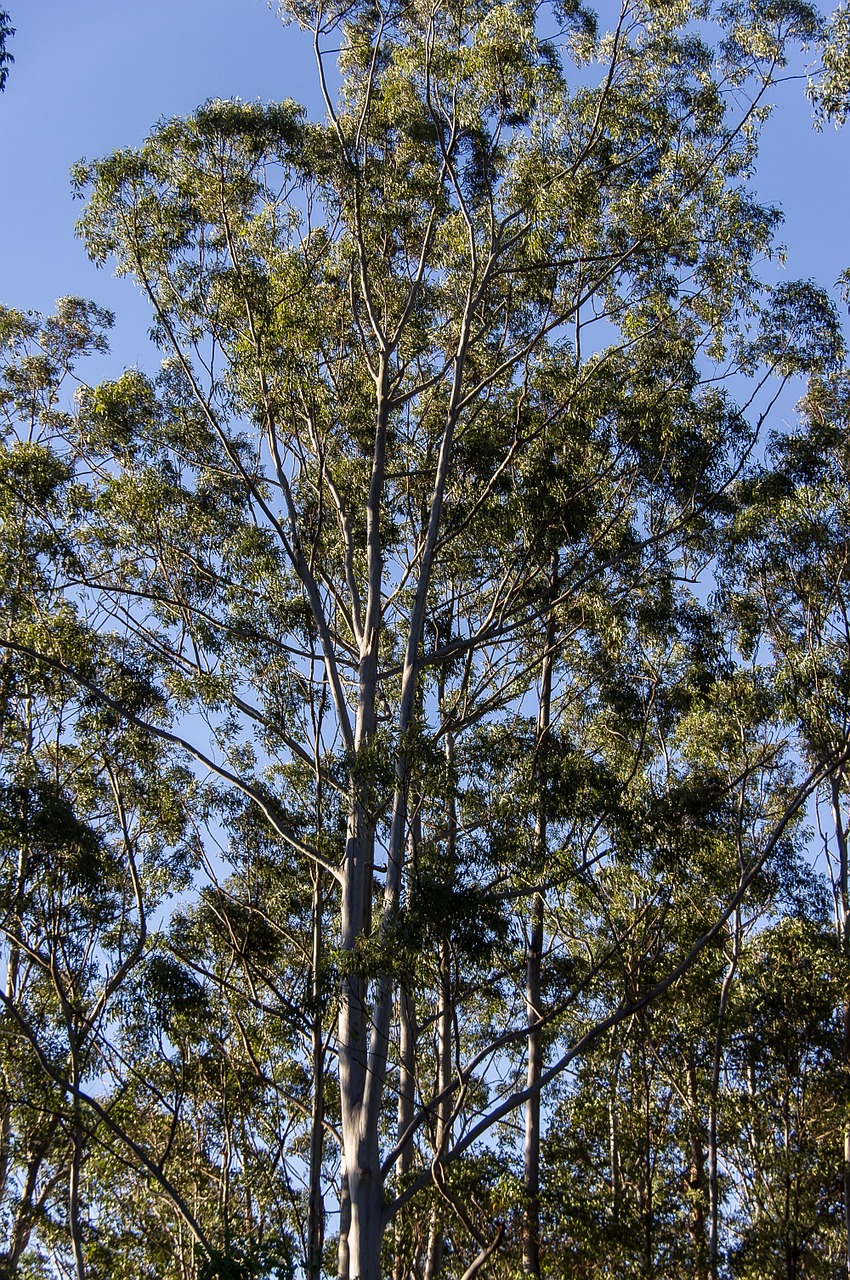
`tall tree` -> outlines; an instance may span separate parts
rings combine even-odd
[[[145,970],[150,991],[172,995],[156,1025],[127,1024],[110,1105],[94,1111],[117,1155],[134,1099],[151,1123],[125,1150],[197,1245],[184,1262],[211,1277],[284,1269],[292,1252],[317,1274],[331,1186],[336,1194],[338,1276],[379,1280],[385,1229],[394,1220],[395,1273],[474,1275],[496,1251],[538,1273],[537,1100],[588,1046],[664,994],[724,929],[818,780],[837,765],[831,752],[803,779],[757,724],[744,732],[745,768],[718,800],[717,768],[706,766],[692,787],[682,739],[701,690],[684,688],[681,662],[700,668],[709,719],[735,681],[706,662],[704,611],[675,585],[713,555],[716,532],[775,391],[794,373],[830,367],[841,347],[831,306],[812,286],[765,290],[754,275],[778,219],[748,192],[758,128],[789,42],[817,34],[811,8],[626,4],[603,35],[589,11],[564,6],[557,37],[543,39],[533,5],[471,3],[458,7],[293,5],[292,15],[313,31],[328,117],[312,123],[295,104],[208,103],[189,118],[162,123],[142,146],[78,170],[88,201],[80,227],[92,257],[134,277],[148,296],[165,362],[154,380],[135,371],[77,395],[75,414],[49,418],[49,455],[67,469],[71,512],[32,511],[37,525],[58,525],[69,550],[56,583],[102,643],[119,644],[170,710],[154,712],[47,636],[11,625],[1,644],[9,655],[84,691],[103,714],[185,756],[214,781],[194,819],[209,885],[160,938]],[[748,819],[739,857],[695,872],[687,855],[721,813],[734,826],[730,795]],[[715,890],[682,931],[677,915],[703,874]],[[527,1105],[526,1167],[506,1126]],[[78,1273],[93,1265],[94,1231],[75,1234]],[[744,373],[752,382],[743,408],[722,383]],[[287,1187],[287,1212],[263,1198],[278,1174]],[[71,1097],[88,1116],[97,1101],[71,1083]],[[16,408],[10,430],[23,441],[27,416]],[[517,1206],[502,1189],[513,1176],[523,1188]],[[258,1098],[277,1100],[267,1124]]]
[[[848,462],[847,458],[848,384],[846,372],[812,380],[800,405],[801,419],[795,431],[773,438],[766,465],[755,477],[730,541],[737,572],[737,591],[729,601],[739,617],[743,647],[762,650],[773,658],[775,684],[787,718],[799,734],[799,748],[809,760],[820,761],[845,749],[850,739],[850,671],[847,658],[850,635],[846,576],[850,546],[847,500]],[[832,834],[824,837],[833,889],[835,936],[845,957],[850,957],[850,908],[847,836],[847,774],[843,764],[824,783],[817,800]],[[850,1130],[844,1130],[843,1157],[845,1267],[850,1272]],[[844,1069],[850,1068],[850,1006],[842,999]]]

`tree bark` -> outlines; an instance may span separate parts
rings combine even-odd
[[[321,994],[322,930],[323,900],[319,870],[314,868],[313,875],[312,1006],[311,1046],[313,1075],[310,1150],[310,1177],[308,1211],[308,1235],[307,1274],[308,1280],[321,1280],[324,1239],[325,1213],[322,1186],[322,1170],[324,1131],[324,1056],[323,1015]]]
[[[435,1153],[435,1163],[440,1161],[451,1139],[451,1096],[447,1089],[452,1075],[452,1008],[451,953],[448,939],[444,937],[440,942],[439,1009],[437,1028],[437,1066],[435,1091],[438,1095],[446,1091],[437,1106],[434,1143]],[[433,1280],[439,1273],[442,1263],[445,1239],[442,1216],[439,1208],[435,1206],[432,1210],[425,1270],[425,1280]]]
[[[360,649],[357,710],[341,900],[340,947],[348,969],[342,976],[338,1025],[338,1048],[343,1174],[347,1191],[347,1229],[343,1233],[343,1214],[341,1205],[338,1269],[341,1280],[380,1280],[382,1186],[376,1117],[368,1095],[369,1051],[369,980],[359,970],[357,951],[371,934],[374,851],[371,779],[362,775],[361,762],[376,733],[377,719],[378,654],[382,619],[383,558],[380,523],[385,467],[387,420],[387,362],[382,355],[379,374],[374,447],[366,513],[366,538],[368,589],[364,633]]]
[[[622,1056],[618,1049],[609,1076],[608,1118],[609,1124],[609,1154],[611,1185],[611,1223],[616,1233],[620,1222],[621,1188],[622,1183],[620,1165],[619,1137],[617,1108],[619,1079]],[[613,1048],[613,1033],[610,1040]]]
[[[400,1143],[413,1120],[415,1112],[415,1050],[416,1032],[414,1004],[408,991],[401,987],[398,995],[399,1045],[400,1066],[399,1071],[399,1090],[397,1120],[397,1138]],[[394,1280],[404,1280],[407,1273],[402,1246],[402,1234],[403,1214],[398,1214],[395,1221],[395,1239]],[[401,1148],[396,1163],[396,1174],[401,1186],[413,1166],[413,1144],[409,1140]]]
[[[850,956],[850,867],[848,863],[848,849],[847,834],[841,810],[841,774],[833,774],[830,778],[830,798],[833,822],[839,857],[838,916],[836,923],[840,947],[845,956]],[[843,1167],[842,1171],[845,1257],[846,1274],[850,1279],[850,1126],[845,1126],[844,1138]],[[850,1001],[845,999],[842,1006],[843,1024],[843,1054],[845,1070],[850,1071]]]
[[[452,1074],[452,1039],[453,1005],[451,943],[445,931],[439,943],[439,956],[437,1042],[435,1094],[441,1096],[437,1107],[434,1140],[434,1168],[440,1163],[451,1141],[451,1124],[452,1102],[449,1086]],[[445,750],[448,778],[446,857],[449,874],[453,877],[456,859],[457,819],[454,785],[454,740],[450,731],[445,737]],[[445,1237],[441,1210],[435,1205],[432,1210],[424,1280],[434,1280],[442,1265]],[[444,696],[444,685],[441,677],[439,684],[439,700],[442,708]]]
[[[540,1230],[539,1226],[540,1206],[540,1092],[536,1089],[526,1102],[525,1115],[524,1165],[525,1205],[523,1219],[522,1246],[522,1264],[524,1275],[540,1276]],[[527,959],[527,982],[526,1001],[529,1024],[539,1018],[541,1011],[541,962],[543,943],[543,899],[539,893],[534,898]],[[527,1085],[532,1088],[540,1078],[543,1059],[541,1030],[532,1028],[528,1033],[527,1052]],[[545,822],[538,821],[538,834]]]
[[[401,1144],[396,1164],[396,1174],[399,1185],[403,1184],[413,1165],[414,1146],[412,1140],[404,1141],[415,1115],[416,1024],[415,1003],[409,990],[403,983],[399,985],[398,1000],[399,1048],[399,1087],[397,1117],[397,1142]],[[413,797],[408,856],[411,865],[415,865],[421,834],[421,818],[418,799]],[[398,1214],[395,1221],[395,1235],[394,1280],[404,1280],[408,1273],[402,1250],[403,1214]]]
[[[342,895],[341,926],[342,953],[348,959],[349,970],[341,979],[338,1052],[344,1175],[346,1179],[350,1215],[345,1233],[341,1222],[338,1273],[341,1280],[380,1280],[380,1256],[382,1192],[377,1126],[369,1124],[366,1100],[369,1019],[367,1006],[368,980],[356,970],[357,946],[368,936],[370,920],[373,834],[368,824],[365,806],[360,800],[353,805],[346,848],[346,865]]]

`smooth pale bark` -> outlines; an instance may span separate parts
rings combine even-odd
[[[398,1001],[399,1041],[399,1088],[397,1122],[397,1137],[400,1142],[413,1121],[415,1112],[415,1068],[416,1028],[414,1004],[408,992],[402,987],[399,991]],[[398,1214],[395,1221],[395,1242],[394,1280],[404,1280],[408,1273],[402,1249],[402,1215]],[[413,1144],[407,1141],[401,1147],[396,1163],[396,1175],[401,1185],[413,1167]]]
[[[621,1195],[621,1178],[617,1105],[620,1071],[622,1056],[618,1050],[613,1062],[609,1078],[608,1112],[609,1128],[609,1155],[611,1190],[611,1221],[614,1228],[618,1227],[620,1219]]]
[[[540,1091],[535,1089],[525,1104],[524,1177],[525,1204],[523,1217],[522,1260],[524,1274],[535,1276],[540,1275],[540,1231],[539,1226],[540,1204]],[[541,965],[543,942],[543,899],[538,893],[534,899],[527,957],[526,1000],[529,1023],[541,1017]],[[529,1031],[527,1047],[527,1086],[532,1089],[541,1077],[543,1060],[541,1031],[537,1029]]]
[[[69,1187],[69,1231],[72,1247],[77,1280],[86,1280],[86,1270],[82,1247],[80,1216],[80,1189],[82,1142],[82,1133],[80,1124],[76,1121],[73,1138],[73,1152],[70,1170]]]
[[[377,1126],[369,1124],[366,1094],[369,1022],[367,978],[351,970],[341,980],[338,1053],[343,1154],[350,1217],[344,1233],[341,1224],[338,1272],[341,1280],[380,1280],[380,1257],[382,1193]],[[354,957],[359,940],[368,936],[373,858],[373,835],[363,803],[356,803],[349,823],[341,914],[341,941],[343,954]]]
[[[62,1010],[68,1039],[70,1075],[73,1087],[72,1095],[74,1119],[72,1134],[72,1155],[69,1171],[68,1196],[68,1223],[76,1280],[86,1280],[86,1267],[83,1253],[80,1214],[81,1169],[82,1159],[83,1133],[80,1099],[81,1076],[80,1049],[77,1027],[71,1010],[70,1001],[55,971],[52,979]]]
[[[399,994],[400,1056],[400,1075],[397,1132],[400,1140],[412,1124],[415,1112],[415,1073],[416,1025],[414,1004],[408,992],[402,989]],[[396,1173],[401,1180],[409,1173],[413,1166],[413,1144],[407,1141],[400,1150],[396,1164]]]
[[[310,1174],[308,1208],[307,1271],[308,1280],[320,1280],[324,1241],[325,1211],[322,1184],[322,1168],[324,1133],[324,1043],[321,998],[322,930],[323,898],[318,870],[314,874],[313,901],[312,980],[312,1004],[311,1049],[313,1075],[311,1113],[310,1154]]]
[[[349,971],[342,977],[338,1026],[338,1048],[343,1170],[347,1192],[348,1222],[343,1224],[342,1211],[337,1272],[342,1280],[380,1280],[380,1250],[382,1197],[377,1126],[369,1124],[366,1097],[369,1028],[368,979],[354,970],[357,947],[371,932],[371,904],[374,857],[374,831],[369,819],[369,784],[356,777],[352,780],[352,794],[346,843],[341,901],[340,940],[343,955],[351,958]],[[375,731],[376,664],[373,655],[366,653],[361,662],[356,752],[368,745]]]
[[[835,774],[830,779],[830,801],[835,835],[839,857],[839,876],[837,900],[838,912],[836,923],[839,942],[844,956],[850,956],[850,892],[847,833],[841,809],[841,792],[842,774]],[[844,1134],[844,1146],[842,1176],[846,1274],[850,1277],[850,1126],[846,1126]],[[842,1007],[843,1029],[843,1054],[845,1069],[850,1071],[850,1001],[845,999]]]
[[[374,830],[371,819],[371,784],[361,775],[357,764],[374,739],[377,722],[376,709],[379,643],[382,620],[383,559],[380,524],[385,472],[388,410],[387,393],[387,361],[385,353],[381,359],[377,387],[376,420],[371,473],[366,509],[367,601],[358,675],[358,700],[341,900],[340,945],[343,955],[349,958],[349,971],[342,977],[338,1026],[338,1047],[343,1173],[346,1180],[349,1215],[346,1231],[340,1230],[338,1273],[342,1280],[380,1280],[380,1254],[383,1201],[376,1116],[367,1093],[369,1062],[369,981],[354,970],[357,947],[371,934],[374,854]]]
[[[338,1273],[338,1280],[348,1280],[350,1263],[348,1244],[351,1218],[350,1203],[350,1198],[348,1190],[348,1177],[345,1170],[343,1153],[343,1161],[340,1173],[339,1204]]]
[[[395,1168],[398,1183],[402,1186],[413,1167],[414,1147],[412,1141],[404,1141],[414,1119],[416,1100],[416,1048],[417,1032],[415,1003],[410,991],[400,983],[398,994],[399,1060],[399,1086],[397,1112],[397,1141],[400,1147]],[[414,793],[411,804],[412,813],[408,841],[408,858],[411,865],[415,865],[422,832],[420,797]],[[403,1216],[398,1214],[394,1225],[395,1235],[394,1280],[404,1280],[409,1273],[402,1250]]]
[[[435,1077],[435,1094],[441,1099],[437,1105],[434,1135],[434,1177],[442,1179],[441,1161],[451,1142],[451,1124],[452,1102],[449,1086],[452,1078],[452,1030],[453,1014],[452,959],[449,939],[445,934],[440,938],[439,959],[436,1070]],[[449,874],[453,873],[456,858],[457,816],[453,779],[454,767],[454,742],[452,734],[448,733],[445,740],[445,753],[449,776],[449,791],[446,808],[446,846],[445,853]],[[441,1206],[435,1205],[431,1214],[429,1237],[424,1275],[425,1280],[434,1280],[442,1265],[445,1241]],[[439,684],[439,700],[442,708],[445,690],[442,679]]]
[[[436,1095],[446,1092],[438,1104],[434,1136],[434,1148],[435,1177],[441,1159],[450,1143],[451,1137],[451,1096],[448,1089],[452,1073],[452,1006],[451,955],[448,940],[444,938],[440,942],[439,1009],[437,1024],[437,1048]],[[445,1241],[441,1208],[435,1204],[431,1214],[426,1262],[424,1274],[425,1280],[433,1280],[439,1273],[442,1265]]]

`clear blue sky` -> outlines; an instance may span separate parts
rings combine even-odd
[[[151,363],[146,348],[147,313],[129,281],[117,281],[91,265],[73,231],[81,207],[72,198],[68,169],[79,158],[95,159],[118,148],[136,146],[160,117],[188,113],[209,97],[239,97],[246,100],[296,98],[317,114],[320,110],[310,41],[294,27],[286,27],[262,0],[35,0],[2,0],[17,31],[9,46],[15,58],[0,107],[0,302],[24,309],[49,310],[57,296],[85,295],[119,315],[111,345],[124,363]]]
[[[79,157],[96,158],[114,149],[138,144],[158,117],[187,113],[208,97],[297,98],[316,114],[321,113],[309,40],[293,27],[285,27],[262,0],[79,0],[3,0],[17,32],[10,45],[16,60],[0,103],[0,302],[26,309],[48,310],[57,296],[77,293],[117,311],[113,362],[151,364],[146,345],[147,313],[132,286],[90,266],[73,230],[78,209],[71,197],[68,170]],[[787,276],[814,277],[829,287],[850,261],[850,129],[814,134],[801,82],[780,88],[781,105],[768,126],[757,188],[761,198],[781,204],[787,216],[782,238],[788,246]]]

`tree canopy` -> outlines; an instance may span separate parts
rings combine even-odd
[[[817,283],[770,279],[780,215],[753,192],[759,133],[776,83],[800,44],[823,52],[812,94],[824,119],[844,116],[846,14],[830,27],[808,3],[626,3],[604,19],[582,5],[293,3],[283,12],[313,33],[326,117],[315,121],[297,104],[209,100],[190,117],[161,121],[142,145],[76,168],[89,256],[134,279],[148,299],[161,367],[88,384],[85,358],[106,351],[112,316],[88,301],[61,299],[52,317],[0,310],[0,540],[5,598],[0,650],[0,913],[5,965],[0,1028],[0,1276],[225,1280],[337,1274],[340,1280],[492,1276],[838,1276],[850,1265],[848,765],[847,378],[839,313]],[[807,380],[795,427],[772,432],[772,410]]]

